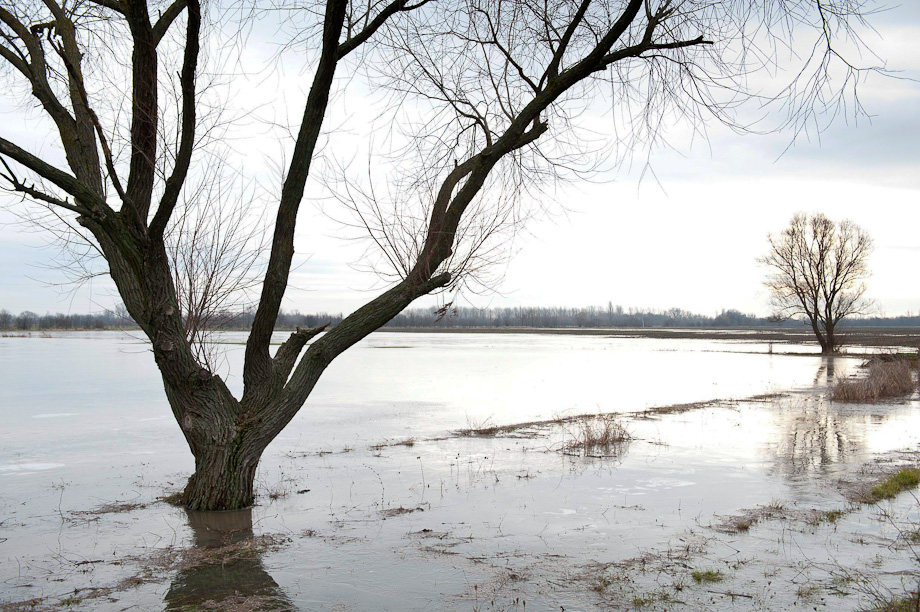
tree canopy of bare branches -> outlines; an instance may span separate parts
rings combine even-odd
[[[184,494],[190,508],[218,510],[247,506],[253,502],[253,477],[262,452],[303,406],[323,371],[337,356],[399,313],[417,297],[457,285],[495,260],[495,237],[522,219],[518,205],[548,180],[581,172],[591,151],[578,119],[606,103],[629,127],[628,144],[656,142],[667,126],[686,119],[698,130],[711,118],[744,130],[734,113],[740,103],[758,97],[759,83],[783,55],[798,61],[798,71],[774,97],[787,103],[789,127],[799,131],[846,100],[860,69],[845,59],[846,46],[861,46],[856,28],[868,11],[863,0],[790,0],[760,3],[741,0],[343,0],[274,2],[269,8],[314,21],[287,51],[308,45],[315,58],[292,148],[284,168],[257,305],[245,352],[242,397],[236,398],[193,345],[181,304],[201,303],[199,288],[183,286],[181,267],[199,270],[192,258],[210,258],[204,277],[219,301],[225,287],[246,287],[227,277],[224,253],[248,253],[247,246],[227,237],[226,225],[209,226],[224,248],[170,253],[168,235],[183,220],[182,204],[199,189],[191,178],[202,140],[202,91],[209,26],[200,0],[0,0],[0,61],[4,81],[34,103],[55,128],[55,147],[37,153],[0,126],[0,175],[7,190],[76,220],[102,256],[130,315],[150,339],[170,406],[197,462]],[[338,76],[366,62],[369,77],[390,93],[389,106],[407,137],[384,197],[347,176],[338,197],[351,209],[390,272],[388,287],[329,331],[322,327],[295,331],[272,355],[270,341],[290,277],[298,216]]]
[[[872,306],[871,301],[865,298],[866,286],[864,282],[869,274],[868,261],[873,245],[871,238],[863,229],[848,220],[834,222],[822,214],[796,214],[783,232],[777,236],[769,235],[770,250],[760,261],[770,270],[765,284],[769,289],[776,316],[782,318],[802,316],[812,328],[824,354],[833,354],[839,350],[840,342],[836,332],[838,324],[847,316],[868,314]]]

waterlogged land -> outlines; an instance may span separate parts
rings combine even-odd
[[[828,381],[856,374],[862,358],[809,355],[811,345],[758,340],[497,334],[377,333],[333,364],[302,413],[267,451],[259,473],[259,504],[250,511],[212,515],[189,514],[162,499],[180,489],[193,461],[170,414],[146,345],[120,333],[53,334],[51,338],[0,338],[0,399],[5,425],[0,431],[0,610],[596,610],[867,610],[918,587],[920,568],[914,548],[920,536],[920,505],[910,492],[872,503],[871,485],[906,465],[915,465],[920,443],[920,402],[917,397],[871,405],[832,403],[825,398]],[[231,334],[222,368],[237,372],[242,349]],[[610,432],[607,445],[584,442]]]

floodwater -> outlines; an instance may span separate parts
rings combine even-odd
[[[917,397],[876,405],[837,404],[825,398],[828,381],[858,373],[859,357],[821,358],[812,347],[698,339],[678,340],[513,334],[374,334],[332,365],[299,415],[265,453],[258,475],[258,504],[248,512],[192,515],[159,499],[181,489],[194,464],[164,398],[152,357],[144,343],[123,333],[100,333],[0,338],[0,610],[11,610],[598,610],[859,610],[918,587],[920,566],[913,548],[920,524],[919,503],[909,493],[876,505],[850,503],[852,487],[902,463],[915,461],[920,442],[920,402]],[[587,413],[615,413],[632,438],[595,457],[564,449],[579,432],[579,424],[562,418]],[[490,437],[455,435],[459,429],[559,419]],[[243,335],[226,334],[222,372],[240,372]],[[696,582],[693,573],[707,570],[721,580]],[[656,411],[656,407],[695,403],[683,411]]]

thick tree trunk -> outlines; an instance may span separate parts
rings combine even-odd
[[[834,325],[825,325],[825,345],[822,345],[822,354],[835,354],[838,350],[838,346],[835,334]]]
[[[824,333],[822,333],[820,322],[815,318],[810,318],[810,323],[813,331],[821,347],[821,354],[829,354],[833,352],[833,349],[829,347],[828,340]]]
[[[250,507],[254,501],[254,478],[261,454],[261,450],[257,450],[245,445],[238,438],[229,442],[215,442],[195,451],[195,472],[190,478],[183,494],[183,501],[188,508],[194,510],[232,510]]]
[[[154,341],[154,354],[162,376],[167,398],[174,416],[195,459],[195,471],[189,480],[182,496],[183,503],[191,510],[234,510],[251,506],[254,500],[253,481],[260,458],[271,438],[264,435],[264,426],[256,410],[246,411],[232,395],[220,377],[197,364],[178,326],[169,326],[160,321],[161,325]]]

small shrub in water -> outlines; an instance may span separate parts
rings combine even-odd
[[[619,446],[630,440],[630,435],[623,425],[610,415],[597,415],[599,416],[581,418],[578,423],[580,430],[571,441],[564,446],[567,451],[580,451],[587,454],[616,452]]]
[[[906,360],[896,360],[894,361],[878,361],[870,364],[868,377],[857,380],[840,380],[831,388],[831,397],[834,401],[855,402],[868,402],[911,394],[917,386],[913,374],[913,368],[910,362]]]

